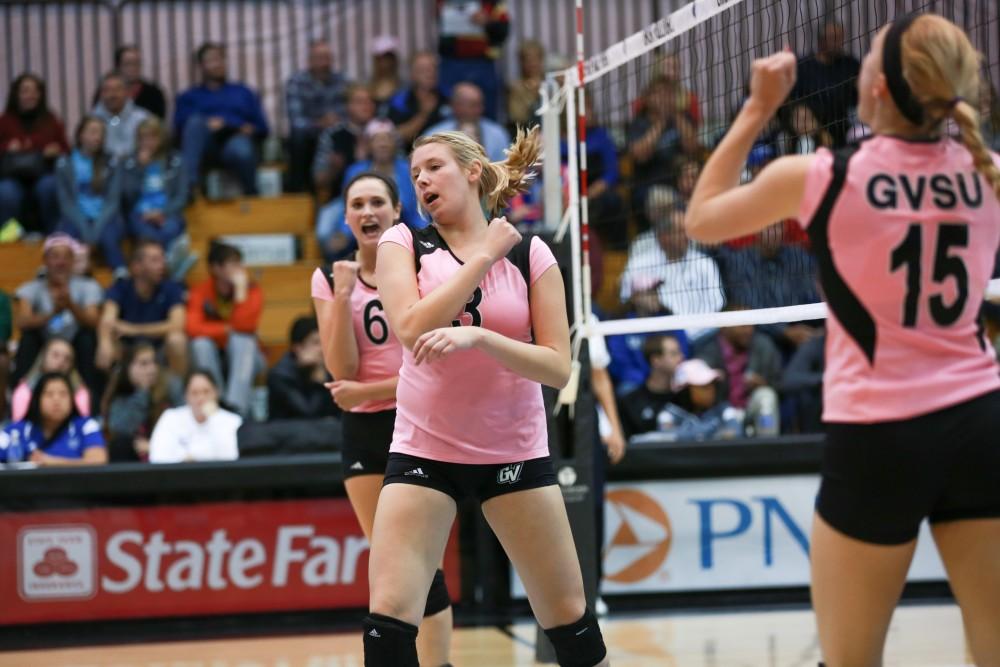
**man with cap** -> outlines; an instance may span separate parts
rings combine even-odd
[[[19,286],[15,292],[15,326],[21,332],[11,384],[16,384],[28,371],[46,341],[51,337],[58,336],[71,342],[75,350],[78,368],[84,380],[92,390],[99,386],[94,363],[97,344],[96,328],[104,292],[94,279],[74,273],[74,268],[85,250],[68,234],[56,233],[48,237],[43,246],[43,270],[33,279]]]

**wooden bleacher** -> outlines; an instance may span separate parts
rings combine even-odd
[[[308,195],[284,195],[276,198],[258,198],[224,202],[211,202],[199,199],[185,211],[192,250],[199,254],[199,261],[186,280],[190,285],[203,280],[208,276],[206,259],[210,242],[215,238],[227,234],[290,233],[296,236],[302,249],[302,258],[291,266],[251,267],[251,274],[264,290],[265,306],[259,334],[270,363],[274,361],[286,350],[289,328],[296,317],[313,312],[309,284],[311,273],[323,262],[314,234],[314,203]],[[16,243],[0,244],[0,288],[11,295],[21,283],[31,279],[42,262],[41,243]],[[94,271],[94,276],[104,287],[111,283],[111,271],[100,265]]]

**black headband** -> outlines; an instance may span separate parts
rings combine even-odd
[[[915,125],[921,126],[924,122],[924,111],[922,105],[916,100],[908,83],[903,75],[902,66],[901,41],[904,34],[912,24],[920,15],[914,13],[895,20],[892,24],[886,36],[883,46],[883,70],[891,97],[899,110],[905,118]]]

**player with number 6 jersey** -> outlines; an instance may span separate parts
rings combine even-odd
[[[928,520],[962,613],[975,664],[1000,665],[1000,370],[980,327],[980,312],[1000,244],[1000,159],[983,145],[976,99],[981,92],[981,59],[960,27],[933,13],[902,16],[877,34],[858,77],[859,115],[875,135],[857,147],[777,159],[747,185],[739,186],[740,171],[755,140],[785,100],[795,81],[795,55],[780,53],[753,63],[750,97],[704,169],[688,209],[687,230],[696,241],[717,242],[757,231],[777,220],[796,216],[809,234],[829,312],[824,393],[825,449],[811,542],[812,594],[824,660],[827,665],[879,665],[890,618],[903,588],[922,521]]]
[[[366,537],[371,539],[375,510],[382,484],[396,415],[396,389],[402,358],[402,346],[389,327],[376,285],[375,269],[378,240],[387,231],[398,227],[401,206],[395,183],[380,174],[370,172],[360,174],[348,183],[344,193],[347,222],[359,244],[354,260],[334,262],[332,275],[318,268],[312,276],[312,296],[316,307],[325,364],[335,380],[328,384],[334,401],[345,411],[342,419],[343,443],[341,452],[345,489]],[[430,665],[448,664],[452,616],[450,598],[442,570],[438,568],[424,597],[422,633],[418,648],[422,663]]]

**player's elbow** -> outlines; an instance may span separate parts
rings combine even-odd
[[[714,225],[711,213],[707,211],[705,206],[691,204],[685,216],[685,233],[689,239],[702,243],[715,243],[725,240],[725,236],[721,234],[718,225]]]
[[[556,389],[562,389],[569,383],[572,373],[572,364],[568,356],[560,355],[558,360],[551,366],[548,380],[546,384]]]

